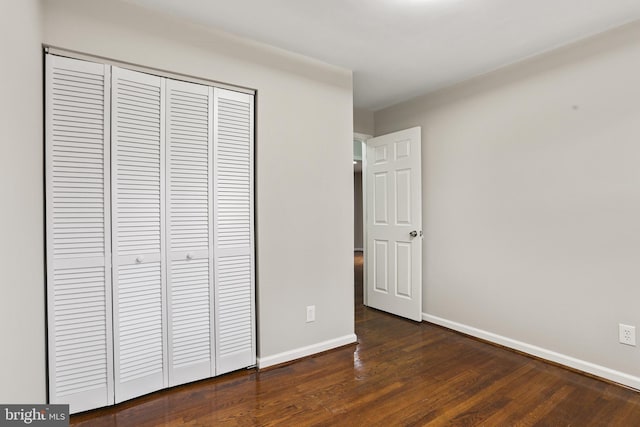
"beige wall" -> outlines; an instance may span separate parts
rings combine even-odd
[[[37,0],[0,1],[0,44],[3,57],[0,69],[0,224],[0,348],[0,403],[44,402],[45,396],[45,327],[43,205],[42,163],[43,159],[42,130],[42,71],[40,4]]]
[[[374,112],[366,109],[360,108],[354,108],[353,113],[354,128],[354,132],[369,135],[373,135],[375,130],[374,121]]]
[[[567,363],[640,388],[640,348],[618,344],[618,322],[640,326],[640,23],[636,23],[430,96],[422,97],[375,113],[376,135],[419,125],[423,136],[424,290],[423,312],[448,324]]]
[[[2,184],[3,196],[0,282],[3,290],[0,314],[3,344],[0,354],[0,402],[37,402],[45,399],[44,282],[43,267],[42,75],[40,43],[178,73],[257,89],[256,197],[258,316],[258,349],[260,360],[278,360],[296,357],[308,345],[313,350],[354,340],[353,281],[352,93],[351,72],[279,50],[160,16],[126,3],[95,0],[62,0],[42,2],[43,25],[39,21],[39,1],[26,0],[0,3],[5,59],[2,66],[3,95],[0,99],[2,143]],[[316,323],[306,323],[306,305],[316,305]]]

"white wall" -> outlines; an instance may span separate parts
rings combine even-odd
[[[354,128],[354,132],[360,133],[368,135],[373,135],[375,130],[374,121],[374,112],[366,109],[360,108],[354,108],[353,113]]]
[[[0,403],[41,402],[45,401],[45,318],[43,209],[42,77],[40,4],[38,0],[0,1],[0,45],[3,57],[0,69],[0,296]]]
[[[351,72],[279,50],[154,14],[125,2],[94,0],[59,0],[42,2],[42,26],[39,20],[39,2],[32,0],[1,2],[3,54],[0,112],[3,119],[0,163],[2,197],[0,255],[2,292],[0,316],[3,344],[0,353],[0,402],[35,402],[45,400],[45,378],[42,143],[42,73],[40,43],[174,72],[257,89],[256,158],[256,203],[258,283],[258,350],[261,360],[276,362],[354,340],[353,289],[352,85]],[[306,305],[316,304],[316,323],[306,323]]]
[[[423,129],[424,294],[423,308],[427,319],[537,354],[640,388],[640,348],[618,344],[618,322],[640,326],[640,23],[635,23],[435,94],[424,96],[375,113],[376,135],[418,125]]]

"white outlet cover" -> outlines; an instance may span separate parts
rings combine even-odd
[[[623,344],[632,346],[636,346],[636,335],[635,326],[627,325],[623,324],[619,324],[619,342]]]

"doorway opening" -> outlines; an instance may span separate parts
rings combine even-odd
[[[372,136],[364,134],[354,133],[353,142],[354,204],[354,258],[355,276],[354,285],[356,308],[366,304],[365,280],[363,270],[365,259],[365,238],[364,227],[366,223],[365,218],[365,212],[363,170],[366,150],[365,143]]]

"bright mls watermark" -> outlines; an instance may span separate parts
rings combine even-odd
[[[26,426],[51,427],[69,427],[69,405],[58,404],[54,405],[0,405],[0,427]]]

